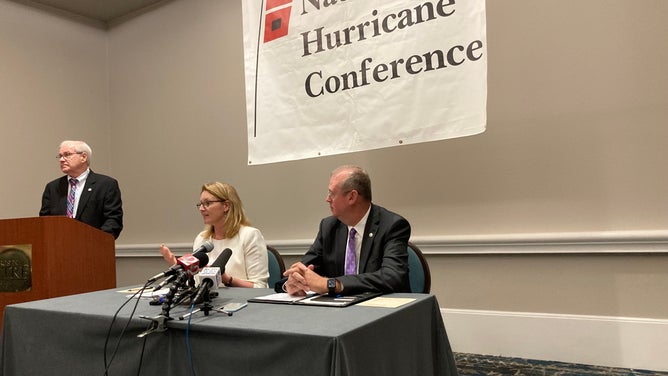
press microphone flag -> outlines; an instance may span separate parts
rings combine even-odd
[[[148,283],[151,283],[161,278],[169,276],[176,274],[180,272],[186,272],[190,276],[195,275],[200,269],[200,265],[205,265],[208,263],[209,259],[206,253],[200,252],[196,252],[194,255],[190,254],[182,256],[177,259],[177,263],[165,271],[154,276],[148,280]]]
[[[221,283],[221,276],[224,272],[225,266],[232,254],[231,249],[227,248],[221,252],[221,253],[211,265],[204,268],[195,276],[196,285],[201,285],[204,280],[209,279],[211,280],[211,286],[215,286],[216,290]]]
[[[198,291],[194,299],[194,303],[201,302],[202,296],[208,293],[212,290],[217,291],[218,287],[221,283],[221,276],[224,271],[225,266],[232,254],[232,249],[226,248],[216,259],[211,266],[203,268],[195,277],[196,284],[199,286]]]
[[[201,269],[199,273],[195,275],[196,286],[202,286],[203,284],[207,284],[211,287],[217,289],[218,285],[222,282],[221,275],[221,271],[219,267],[206,267]]]

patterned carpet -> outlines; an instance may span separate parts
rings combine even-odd
[[[460,376],[504,376],[508,375],[519,376],[587,376],[591,375],[620,376],[668,376],[668,372],[663,372],[595,366],[558,362],[534,360],[460,353],[455,353],[455,358]]]

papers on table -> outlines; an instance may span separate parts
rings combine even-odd
[[[128,294],[127,297],[130,298],[135,297],[133,298],[150,299],[164,297],[169,292],[169,288],[165,288],[155,291],[150,288],[143,291],[141,295],[137,294],[142,288],[130,288],[132,289],[122,290],[118,292]]]
[[[314,291],[304,296],[292,296],[287,293],[277,293],[258,297],[250,299],[249,301],[265,302],[270,303],[274,302],[275,303],[291,303],[305,299],[317,295]]]
[[[413,298],[404,298],[382,297],[377,297],[372,299],[359,303],[360,306],[377,307],[392,308],[396,308],[414,301],[417,299]]]

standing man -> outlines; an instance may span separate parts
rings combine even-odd
[[[64,141],[60,144],[58,157],[61,171],[67,175],[47,183],[42,196],[42,203],[39,215],[44,216],[65,215],[109,233],[117,239],[123,227],[123,215],[121,195],[118,183],[115,179],[104,175],[94,173],[90,168],[90,161],[92,154],[91,148],[84,141]]]
[[[304,295],[309,291],[334,295],[341,294],[346,295],[369,291],[386,293],[397,292],[410,292],[408,273],[408,260],[407,245],[411,231],[409,222],[401,216],[372,203],[371,182],[367,172],[356,166],[342,166],[333,171],[330,178],[326,200],[333,215],[322,220],[315,241],[300,262],[295,263],[283,274],[288,277],[282,288],[291,295]]]

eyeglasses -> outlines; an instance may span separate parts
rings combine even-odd
[[[214,200],[210,201],[208,200],[204,200],[206,201],[202,201],[196,204],[195,206],[199,209],[203,206],[206,209],[208,209],[211,204],[217,202],[224,202],[228,200]]]
[[[65,152],[67,153],[59,154],[58,153],[57,159],[59,159],[63,158],[67,160],[69,160],[73,155],[78,154],[83,154],[83,152],[73,152],[75,153]]]
[[[332,199],[337,196],[338,193],[339,195],[339,192],[338,192],[328,191],[326,198],[328,199]],[[342,195],[346,195],[346,194],[351,192],[353,190],[350,190],[346,191],[340,192]]]

